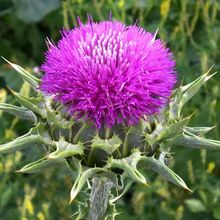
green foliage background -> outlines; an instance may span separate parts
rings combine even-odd
[[[76,23],[76,16],[79,16],[85,22],[87,18],[86,13],[91,13],[95,21],[107,19],[109,11],[112,10],[113,17],[128,24],[132,24],[139,18],[139,25],[152,32],[159,28],[159,36],[173,50],[177,64],[177,71],[179,75],[179,80],[188,83],[206,71],[214,64],[213,71],[220,71],[220,2],[216,0],[117,0],[68,0],[64,1],[58,0],[0,0],[0,55],[26,68],[36,74],[40,74],[37,67],[43,62],[43,55],[46,48],[45,37],[52,38],[56,43],[60,36],[60,28],[72,28]],[[140,184],[132,185],[124,197],[117,203],[118,211],[123,213],[116,218],[120,220],[140,220],[144,219],[153,220],[187,220],[191,219],[202,220],[220,219],[220,152],[202,151],[178,148],[173,150],[174,156],[169,165],[182,177],[195,193],[191,194],[150,173],[146,173],[152,187],[146,188]],[[72,215],[75,209],[74,204],[68,207],[69,193],[73,180],[65,171],[57,168],[40,174],[21,174],[14,172],[25,164],[36,159],[38,152],[32,148],[30,150],[12,155],[5,155],[0,157],[0,220],[42,220],[73,219]],[[186,109],[186,113],[195,113],[190,125],[197,126],[216,126],[214,131],[208,136],[220,140],[220,77],[218,73],[200,92],[190,103]],[[29,88],[5,62],[0,60],[0,102],[14,102],[7,87],[18,90],[27,95],[31,95]],[[10,140],[23,133],[30,127],[26,123],[6,114],[0,112],[0,144]]]

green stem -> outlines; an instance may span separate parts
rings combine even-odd
[[[113,182],[108,179],[105,177],[94,177],[92,181],[92,188],[89,200],[90,204],[89,209],[89,214],[87,220],[103,220],[106,214],[106,211],[108,207],[109,202],[109,198],[111,189],[113,186]]]

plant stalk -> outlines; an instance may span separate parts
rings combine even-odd
[[[89,208],[89,214],[87,220],[103,220],[105,216],[108,206],[109,202],[109,198],[111,189],[113,186],[114,185],[112,181],[105,177],[94,177],[92,180],[92,188],[89,200],[90,203]]]

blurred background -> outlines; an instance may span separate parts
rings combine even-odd
[[[174,54],[177,64],[177,70],[180,82],[188,83],[207,71],[211,66],[215,65],[211,71],[220,71],[220,0],[212,0],[107,0],[0,0],[0,55],[13,62],[25,68],[34,74],[40,75],[39,68],[43,61],[43,57],[46,50],[45,37],[52,38],[56,43],[60,38],[60,30],[72,28],[76,25],[76,16],[80,16],[82,21],[86,22],[87,17],[86,13],[91,13],[95,21],[106,20],[111,9],[114,18],[128,24],[134,24],[137,18],[140,26],[153,33],[159,28],[158,36],[170,47]],[[122,199],[117,202],[119,212],[123,212],[115,219],[122,220],[205,220],[220,219],[220,152],[177,148],[173,150],[174,156],[169,165],[182,177],[194,193],[187,192],[150,173],[146,173],[152,187],[146,188],[137,184],[133,185]],[[11,155],[0,156],[0,220],[58,220],[73,219],[72,215],[75,209],[74,205],[68,206],[69,194],[72,184],[72,178],[65,174],[59,169],[55,169],[39,174],[21,174],[14,172],[25,164],[32,161],[38,157],[37,153],[33,149]],[[191,126],[216,126],[215,130],[209,133],[208,137],[220,140],[220,75],[218,74],[201,89],[199,93],[185,108],[185,114],[195,113],[191,122]],[[1,59],[0,64],[0,102],[15,102],[9,91],[9,87],[26,95],[30,95],[30,88],[21,79],[12,68]],[[0,144],[10,140],[28,131],[29,125],[7,114],[0,112]]]

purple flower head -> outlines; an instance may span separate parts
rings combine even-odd
[[[46,53],[46,59],[41,68],[45,73],[42,79],[41,90],[45,93],[53,96],[64,105],[68,106],[70,113],[78,118],[84,117],[90,120],[99,128],[103,125],[112,126],[118,123],[122,123],[128,125],[133,125],[137,124],[140,118],[157,113],[162,109],[167,102],[176,81],[176,77],[174,68],[175,64],[172,54],[160,39],[155,39],[154,35],[135,25],[131,26],[127,26],[120,22],[116,21],[105,21],[96,23],[91,20],[86,24],[79,22],[79,26],[69,31],[62,31],[62,37],[57,46],[50,43],[49,49]]]

